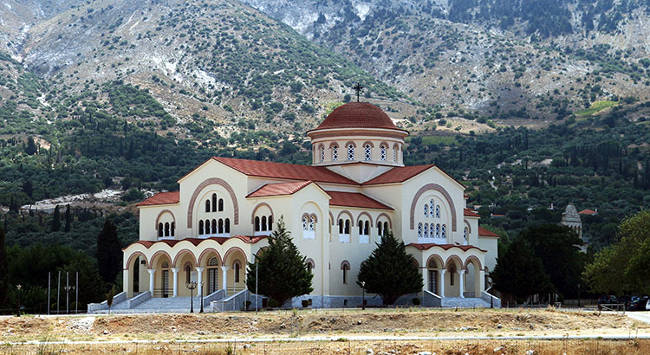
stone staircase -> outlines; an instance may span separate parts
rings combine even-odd
[[[132,308],[129,308],[128,302],[124,301],[114,305],[111,309],[111,313],[189,313],[190,309],[190,297],[171,297],[167,298],[151,298]],[[200,308],[200,297],[196,296],[194,298],[194,312],[199,312]],[[108,313],[107,309],[95,312],[96,313]],[[204,303],[204,310],[207,311],[208,304]]]
[[[444,308],[490,308],[490,303],[481,298],[470,298],[450,297],[446,297],[441,299],[442,303],[441,306]]]

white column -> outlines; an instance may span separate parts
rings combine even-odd
[[[197,294],[201,297],[203,295],[202,290],[203,287],[202,282],[202,278],[204,267],[196,267],[197,273],[198,273],[197,282],[197,286],[198,290]]]
[[[178,273],[179,269],[177,268],[171,268],[171,270],[173,274],[173,297],[177,297],[178,295]]]
[[[445,269],[443,268],[441,269],[440,270],[440,297],[445,297],[445,292],[444,287],[445,289],[445,276],[444,278],[445,273]]]
[[[123,291],[127,293],[127,298],[128,296],[130,299],[129,295],[133,296],[131,292],[132,291],[132,287],[129,283],[130,279],[129,276],[130,270],[128,269],[124,269],[123,272]]]
[[[465,269],[461,269],[459,273],[459,281],[460,297],[463,298],[464,298],[464,283]]]
[[[155,276],[155,269],[147,269],[147,270],[149,273],[149,290],[151,294],[152,298],[154,294]]]
[[[421,269],[422,271],[423,287],[423,291],[425,290],[429,290],[428,281],[428,268],[424,267],[426,268]]]
[[[485,272],[484,270],[480,270],[479,274],[479,278],[478,282],[479,284],[479,288],[478,292],[477,297],[480,297],[481,296],[481,292],[485,290],[487,285],[485,285]]]
[[[227,272],[229,268],[228,266],[223,266],[221,267],[222,271],[223,288],[225,291],[225,293],[226,297],[228,293],[227,290],[227,284],[228,286],[227,279]]]

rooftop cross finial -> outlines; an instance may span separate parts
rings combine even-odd
[[[360,85],[360,84],[358,81],[357,84],[352,88],[356,91],[357,101],[358,103],[359,101],[360,93],[361,91],[364,87]]]

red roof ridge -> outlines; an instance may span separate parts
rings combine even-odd
[[[370,180],[366,181],[363,185],[374,185],[378,184],[399,183],[403,182],[435,166],[435,164],[427,164],[423,165],[415,165],[411,166],[395,167],[389,170]]]
[[[168,245],[171,247],[181,242],[186,241],[191,243],[195,246],[197,246],[201,243],[208,240],[212,240],[222,245],[227,241],[234,238],[239,239],[248,244],[254,244],[262,240],[267,238],[267,236],[253,236],[236,235],[229,237],[219,237],[197,238],[171,239],[159,240],[153,241],[145,240],[141,240],[134,242],[130,244],[126,247],[121,250],[124,250],[135,244],[141,244],[147,249],[158,243],[163,243]]]
[[[308,133],[318,130],[344,128],[375,128],[397,130],[407,132],[397,127],[389,116],[380,108],[367,102],[349,102],[334,109],[318,127],[308,132]]]
[[[331,198],[329,202],[330,206],[340,206],[351,207],[368,208],[379,209],[392,210],[394,209],[377,200],[362,193],[356,192],[334,191],[324,190]]]
[[[469,208],[464,208],[464,216],[473,217],[481,217],[475,211]]]
[[[479,236],[488,237],[499,237],[499,235],[487,229],[480,226],[478,228],[478,232]]]
[[[446,250],[453,248],[457,248],[466,251],[472,249],[476,249],[483,252],[487,252],[487,250],[482,249],[476,246],[470,245],[443,244],[429,243],[411,243],[406,246],[411,246],[417,249],[422,250],[427,250],[433,247],[439,247]]]
[[[301,190],[314,182],[310,180],[306,180],[302,181],[291,182],[277,183],[268,183],[261,186],[246,196],[246,198],[253,197],[278,196],[287,195],[291,195]]]
[[[593,215],[598,213],[597,211],[590,209],[583,209],[582,211],[578,212],[578,214],[589,215]]]
[[[137,207],[144,206],[148,206],[168,204],[174,204],[180,202],[180,195],[179,191],[172,191],[170,192],[161,192],[157,193],[150,197],[136,204]]]

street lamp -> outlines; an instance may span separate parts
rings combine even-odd
[[[197,285],[197,282],[195,281],[191,281],[187,283],[186,286],[190,291],[191,295],[190,299],[191,303],[190,313],[193,313],[193,290],[196,289]]]
[[[21,292],[22,286],[23,285],[19,284],[16,286],[18,293],[18,302],[17,317],[20,317],[21,299]]]
[[[365,281],[361,281],[362,293],[362,310],[365,310],[365,286],[366,282]]]
[[[205,283],[201,282],[201,286],[200,305],[200,313],[202,313],[204,312],[203,301],[203,294],[204,284]]]

